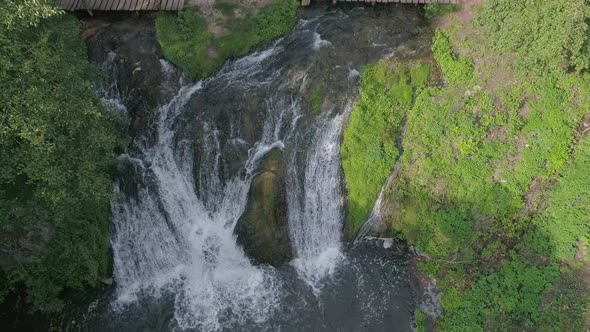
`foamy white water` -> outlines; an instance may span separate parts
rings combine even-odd
[[[341,177],[340,150],[340,136],[347,115],[352,107],[348,106],[349,110],[330,119],[321,119],[314,145],[309,152],[304,174],[299,174],[297,168],[293,167],[289,168],[289,218],[290,232],[296,253],[296,257],[292,263],[296,268],[300,275],[312,288],[316,293],[320,291],[320,283],[324,278],[333,274],[339,264],[344,258],[342,247],[343,196],[340,181]],[[297,178],[304,177],[303,186]],[[301,191],[304,195],[297,195]]]

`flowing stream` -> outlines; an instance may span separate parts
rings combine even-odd
[[[117,197],[112,203],[112,239],[115,284],[111,296],[102,304],[94,303],[86,325],[92,330],[303,331],[406,331],[411,329],[414,297],[406,268],[406,251],[380,240],[357,241],[354,248],[348,250],[343,231],[345,208],[343,178],[340,159],[341,135],[357,97],[358,74],[363,64],[394,54],[398,48],[415,35],[419,15],[414,11],[397,7],[380,12],[368,9],[338,10],[314,9],[306,12],[291,33],[247,56],[227,63],[215,76],[195,83],[181,80],[177,93],[157,109],[150,125],[119,158],[122,175],[115,189]],[[253,263],[237,241],[234,229],[247,204],[250,186],[267,152],[279,148],[286,163],[287,219],[294,259],[278,267]],[[321,111],[313,110],[308,97],[314,89],[320,89],[322,97]],[[161,60],[162,76],[177,80],[176,69]]]

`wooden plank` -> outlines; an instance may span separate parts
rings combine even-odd
[[[174,11],[172,10],[177,10],[178,4],[179,6],[179,1],[175,0],[169,0],[167,1],[166,10]]]
[[[78,0],[73,0],[70,6],[70,10],[72,11],[76,10],[76,2],[77,4]]]
[[[103,10],[107,11],[108,9],[109,11],[112,4],[113,0],[106,0],[103,6]]]
[[[74,0],[64,0],[60,2],[60,7],[66,10],[70,10],[72,4]]]
[[[132,6],[133,6],[133,10],[135,11],[139,10],[142,0],[134,0]]]
[[[153,10],[159,10],[160,8],[160,2],[162,1],[158,0],[153,0],[152,9]]]
[[[172,7],[172,10],[182,10],[182,7],[184,7],[184,1],[180,0],[174,0]]]
[[[142,6],[143,10],[151,10],[152,4],[152,0],[144,0],[144,2]]]
[[[106,0],[103,6],[103,10],[107,11],[111,10],[111,8],[113,4],[114,0]]]
[[[142,0],[141,7],[140,5],[140,10],[147,10],[149,5],[150,0]]]
[[[119,4],[119,0],[113,0],[113,4],[112,2],[111,5],[110,5],[108,10],[113,10],[117,9],[117,5]]]
[[[73,10],[74,8],[74,10],[78,10],[83,9],[83,2],[82,0],[78,0],[76,1],[75,2]]]
[[[127,3],[127,1],[125,0],[118,0],[117,3],[118,1],[116,8],[117,11],[125,10],[126,9],[125,7]]]
[[[97,9],[98,10],[106,10],[107,2],[108,4],[109,0],[101,0]]]

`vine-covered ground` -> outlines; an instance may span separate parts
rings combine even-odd
[[[433,56],[446,81],[442,86],[433,87],[398,84],[412,80],[399,79],[407,70],[390,61],[371,66],[362,72],[361,96],[345,134],[342,155],[349,196],[350,227],[357,228],[368,215],[371,205],[392,169],[396,166],[396,176],[387,188],[385,220],[391,228],[424,253],[419,266],[425,274],[435,277],[443,292],[441,303],[445,313],[435,322],[442,331],[548,330],[577,331],[588,329],[588,316],[590,268],[590,115],[589,34],[590,4],[586,1],[530,1],[488,0],[477,6],[466,5],[456,13],[447,14],[433,23],[439,25],[432,44]],[[405,116],[407,127],[401,147],[403,152],[397,165],[395,139]]]

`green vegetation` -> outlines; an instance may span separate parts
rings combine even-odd
[[[453,12],[458,10],[459,6],[457,5],[439,4],[428,4],[424,6],[425,14],[426,18],[430,20]]]
[[[318,85],[317,87],[313,89],[311,97],[312,108],[313,112],[318,113],[321,111],[322,98],[322,94],[321,89]]]
[[[294,0],[281,0],[269,5],[256,12],[243,17],[230,19],[223,23],[228,32],[225,36],[215,36],[209,31],[205,20],[195,7],[186,9],[177,14],[169,13],[161,13],[156,20],[157,36],[165,57],[178,66],[189,76],[194,79],[204,78],[212,74],[223,64],[226,59],[243,55],[250,51],[254,46],[282,35],[289,31],[296,22],[296,13],[299,3]],[[217,8],[222,11],[229,10],[229,6],[220,3],[216,5],[226,9]]]
[[[415,312],[416,327],[415,331],[418,332],[426,332],[427,330],[427,318],[425,314],[423,313],[418,309],[416,309]]]
[[[230,17],[234,17],[235,11],[236,10],[238,6],[236,3],[224,2],[216,2],[213,7],[218,10],[220,11],[225,15],[226,15]]]
[[[590,3],[580,0],[566,3],[559,0],[518,2],[507,0],[487,0],[478,15],[474,26],[460,20],[447,30],[437,32],[433,40],[433,54],[449,86],[421,88],[414,92],[414,101],[405,112],[392,111],[378,120],[364,108],[365,98],[361,98],[346,130],[342,155],[349,195],[351,220],[364,218],[377,193],[376,177],[381,184],[395,164],[396,178],[386,196],[392,229],[427,255],[420,264],[421,271],[435,277],[443,291],[441,303],[445,313],[436,323],[440,331],[583,331],[589,313],[590,222],[590,135],[582,133],[582,118],[590,118],[590,76],[588,72]],[[362,75],[361,92],[363,97],[370,91],[371,110],[395,110],[389,86],[379,82],[378,78],[397,73],[392,69],[375,76],[370,66]],[[400,114],[408,119],[399,163],[382,149],[369,156],[364,153],[371,147],[393,146],[399,131]],[[361,159],[380,167],[364,173]],[[355,137],[352,141],[364,147],[353,150],[346,137]]]
[[[33,307],[47,312],[60,310],[63,306],[62,295],[64,289],[79,289],[97,284],[108,272],[110,258],[108,235],[109,203],[112,191],[111,173],[115,165],[114,149],[117,142],[117,136],[113,128],[114,115],[101,104],[94,93],[90,82],[97,70],[88,63],[85,44],[79,38],[80,24],[75,17],[61,13],[45,1],[24,2],[11,0],[2,0],[0,9],[0,164],[0,249],[16,262],[4,265],[0,293],[24,290],[28,301]],[[47,241],[41,240],[43,233],[48,234]]]
[[[408,76],[408,69],[403,67],[396,67],[385,61],[364,67],[361,75],[360,98],[354,109],[348,126],[345,131],[341,150],[342,162],[348,190],[348,197],[349,219],[347,223],[349,237],[354,236],[371,211],[374,202],[399,155],[395,140],[400,134],[407,111],[412,105],[414,92],[423,88],[429,79],[429,67],[425,64],[419,64],[411,68]]]
[[[590,69],[590,42],[588,22],[590,15],[590,7],[585,0],[560,1],[556,0],[545,1],[539,0],[531,1],[487,0],[483,9],[476,22],[486,34],[486,39],[489,49],[498,53],[505,53],[509,52],[518,53],[517,66],[526,71],[534,71],[539,74],[549,71],[571,68],[581,71]]]

